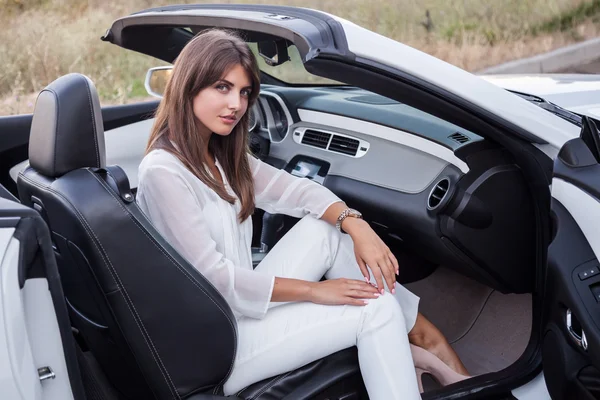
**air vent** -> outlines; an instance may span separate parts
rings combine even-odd
[[[328,149],[332,151],[349,155],[355,156],[359,147],[359,141],[355,139],[350,138],[337,135],[334,135],[332,139]]]
[[[301,143],[304,144],[324,149],[326,149],[328,144],[331,137],[331,134],[323,132],[311,130],[307,129],[304,133]]]
[[[429,198],[428,196],[427,206],[429,210],[435,210],[442,203],[448,192],[450,185],[450,181],[448,178],[444,178],[436,183],[434,187],[430,193]]]
[[[324,131],[302,127],[298,127],[294,129],[292,137],[295,143],[306,145],[350,157],[359,158],[364,156],[368,151],[370,146],[369,142],[355,137],[347,136],[344,134],[328,131]]]
[[[448,136],[448,138],[449,138],[460,144],[463,144],[471,140],[469,139],[471,138],[461,133],[457,132]]]

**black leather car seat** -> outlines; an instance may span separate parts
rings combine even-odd
[[[33,117],[29,149],[29,166],[18,177],[19,196],[23,203],[39,211],[49,226],[72,323],[112,384],[124,399],[217,399],[231,370],[236,350],[236,322],[228,305],[215,288],[159,235],[135,203],[126,175],[119,167],[105,167],[104,136],[99,102],[93,83],[83,75],[69,74],[56,80],[39,94]],[[331,355],[292,372],[257,383],[235,395],[244,399],[314,398],[323,399],[354,399],[364,395],[364,386],[360,376],[355,347]]]

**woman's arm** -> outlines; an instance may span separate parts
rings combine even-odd
[[[380,294],[377,289],[364,281],[348,279],[338,279],[315,282],[293,279],[276,277],[271,298],[271,302],[306,301],[319,304],[334,305],[344,305],[342,304],[361,306],[368,303],[368,299],[377,298]]]
[[[278,169],[257,159],[251,155],[247,155],[253,175],[256,207],[271,213],[288,215],[300,218],[308,214],[320,219],[324,211],[332,204],[341,201],[335,194],[323,186],[308,179],[294,176],[283,170]]]
[[[341,228],[351,236],[354,244],[355,257],[364,276],[366,281],[369,281],[369,267],[373,274],[381,293],[383,293],[384,288],[383,281],[385,281],[389,290],[395,294],[395,285],[396,279],[395,275],[399,274],[399,267],[395,257],[389,248],[373,230],[367,222],[362,219],[352,217],[348,217],[343,220]],[[348,208],[344,202],[337,202],[330,205],[322,215],[322,219],[334,225],[336,224],[337,219],[344,210]]]

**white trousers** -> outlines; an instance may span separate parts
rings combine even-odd
[[[407,334],[413,328],[417,315],[419,298],[400,285],[396,285],[395,295],[388,292],[364,306],[329,306],[306,302],[272,303],[265,317],[261,320],[242,316],[238,321],[238,346],[232,373],[223,387],[226,395],[234,394],[252,383],[293,370],[345,348],[357,346],[361,373],[371,400],[416,399],[420,397]],[[345,278],[364,280],[354,256],[352,239],[347,235],[341,234],[332,226],[326,222],[307,216],[297,223],[274,247],[256,269],[279,277],[318,281],[324,276],[328,279]]]

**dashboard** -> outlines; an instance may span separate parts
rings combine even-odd
[[[499,146],[484,140],[481,136],[406,105],[354,87],[293,88],[263,85],[260,98],[253,111],[256,118],[250,135],[262,138],[268,147],[264,160],[295,175],[314,180],[330,189],[351,206],[358,208],[394,252],[410,253],[419,260],[415,268],[428,263],[443,264],[502,292],[526,292],[532,289],[535,242],[535,232],[532,205],[525,180],[509,154]]]

